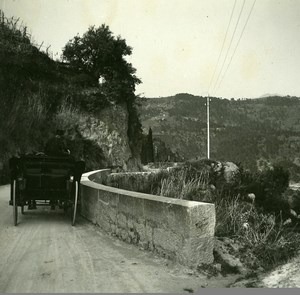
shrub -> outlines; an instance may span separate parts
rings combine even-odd
[[[223,237],[229,237],[243,245],[240,255],[244,263],[251,267],[259,265],[266,269],[269,269],[282,263],[285,262],[299,251],[300,247],[299,240],[299,234],[295,234],[294,230],[285,226],[281,215],[277,216],[273,214],[263,212],[251,204],[245,203],[238,196],[231,199],[222,199],[216,201],[216,236]]]
[[[183,199],[189,200],[206,201],[213,201],[211,198],[211,194],[207,191],[209,179],[208,173],[204,170],[197,169],[191,165],[182,165],[184,166],[174,167],[168,170],[160,170],[152,180],[151,189],[150,193],[167,197]]]
[[[208,201],[213,201],[208,197],[206,189],[207,187],[206,181],[204,175],[201,175],[197,178],[193,178],[189,176],[189,170],[173,170],[168,177],[162,177],[160,184],[160,190],[157,191],[157,194],[167,197],[178,198],[187,200]]]
[[[284,191],[288,188],[289,184],[289,172],[285,170],[280,166],[274,166],[273,168],[265,170],[264,171],[251,174],[251,172],[243,171],[242,175],[241,188],[241,192],[246,193],[254,193],[256,197],[256,201],[257,205],[263,207],[265,211],[270,212],[274,212],[278,214],[283,211],[283,214],[287,214],[289,207],[287,199],[283,195]]]

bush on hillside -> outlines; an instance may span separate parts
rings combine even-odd
[[[215,233],[217,237],[229,237],[241,246],[238,253],[235,253],[247,267],[255,269],[262,267],[267,270],[280,264],[286,262],[300,250],[299,235],[295,233],[293,229],[284,223],[281,215],[277,216],[274,214],[267,213],[262,211],[253,204],[246,203],[238,197],[230,199],[218,199],[215,204],[216,208],[216,231]]]
[[[283,195],[284,191],[288,188],[289,184],[289,172],[282,167],[275,165],[274,167],[265,170],[261,172],[251,173],[247,171],[243,172],[242,185],[243,191],[246,193],[254,193],[256,197],[255,201],[258,205],[263,207],[265,211],[278,213],[283,212],[283,214],[286,214],[289,208],[287,200]]]
[[[267,212],[278,214],[280,213],[287,217],[289,206],[287,200],[283,193],[288,188],[289,180],[289,173],[280,166],[274,166],[273,168],[265,170],[261,172],[254,173],[232,164],[236,171],[233,170],[229,180],[227,175],[228,171],[225,171],[229,164],[206,159],[192,160],[167,169],[160,169],[157,173],[153,173],[154,176],[143,180],[142,175],[137,182],[150,182],[148,186],[141,185],[142,188],[148,187],[148,191],[143,190],[142,192],[160,195],[167,197],[178,198],[190,200],[213,202],[223,199],[229,200],[238,196],[245,200],[249,193],[255,193],[255,204],[263,210]]]

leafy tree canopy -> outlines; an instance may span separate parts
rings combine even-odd
[[[76,68],[79,70],[92,76],[97,84],[100,78],[104,82],[102,85],[103,89],[107,94],[127,99],[132,96],[135,90],[135,85],[140,83],[140,80],[135,76],[136,69],[132,67],[132,65],[126,61],[125,57],[131,55],[132,51],[131,47],[127,45],[125,40],[120,37],[114,37],[108,26],[103,24],[99,27],[91,26],[85,34],[81,37],[77,35],[67,43],[63,50],[63,60],[69,62],[71,66]]]

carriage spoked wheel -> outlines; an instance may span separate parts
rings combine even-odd
[[[13,193],[12,191],[13,195],[13,216],[14,226],[17,226],[18,212],[18,208],[16,202],[16,180],[14,180],[13,183]]]
[[[75,195],[74,202],[72,206],[72,226],[74,226],[76,221],[77,206],[78,202],[79,186],[79,185],[78,181],[75,181]]]

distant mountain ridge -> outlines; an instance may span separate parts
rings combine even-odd
[[[218,160],[240,162],[247,168],[254,170],[259,168],[264,163],[279,164],[290,170],[293,179],[300,179],[300,98],[292,96],[270,96],[254,99],[246,99],[230,100],[211,97],[210,107],[211,157]],[[145,130],[152,128],[154,140],[164,141],[170,150],[185,159],[200,157],[206,157],[207,149],[206,97],[196,96],[186,93],[181,93],[174,96],[146,99],[141,103],[140,109],[142,124]]]
[[[285,97],[283,95],[279,95],[278,93],[273,94],[275,93],[272,94],[269,93],[262,95],[258,98],[264,98],[277,96],[275,97]]]

